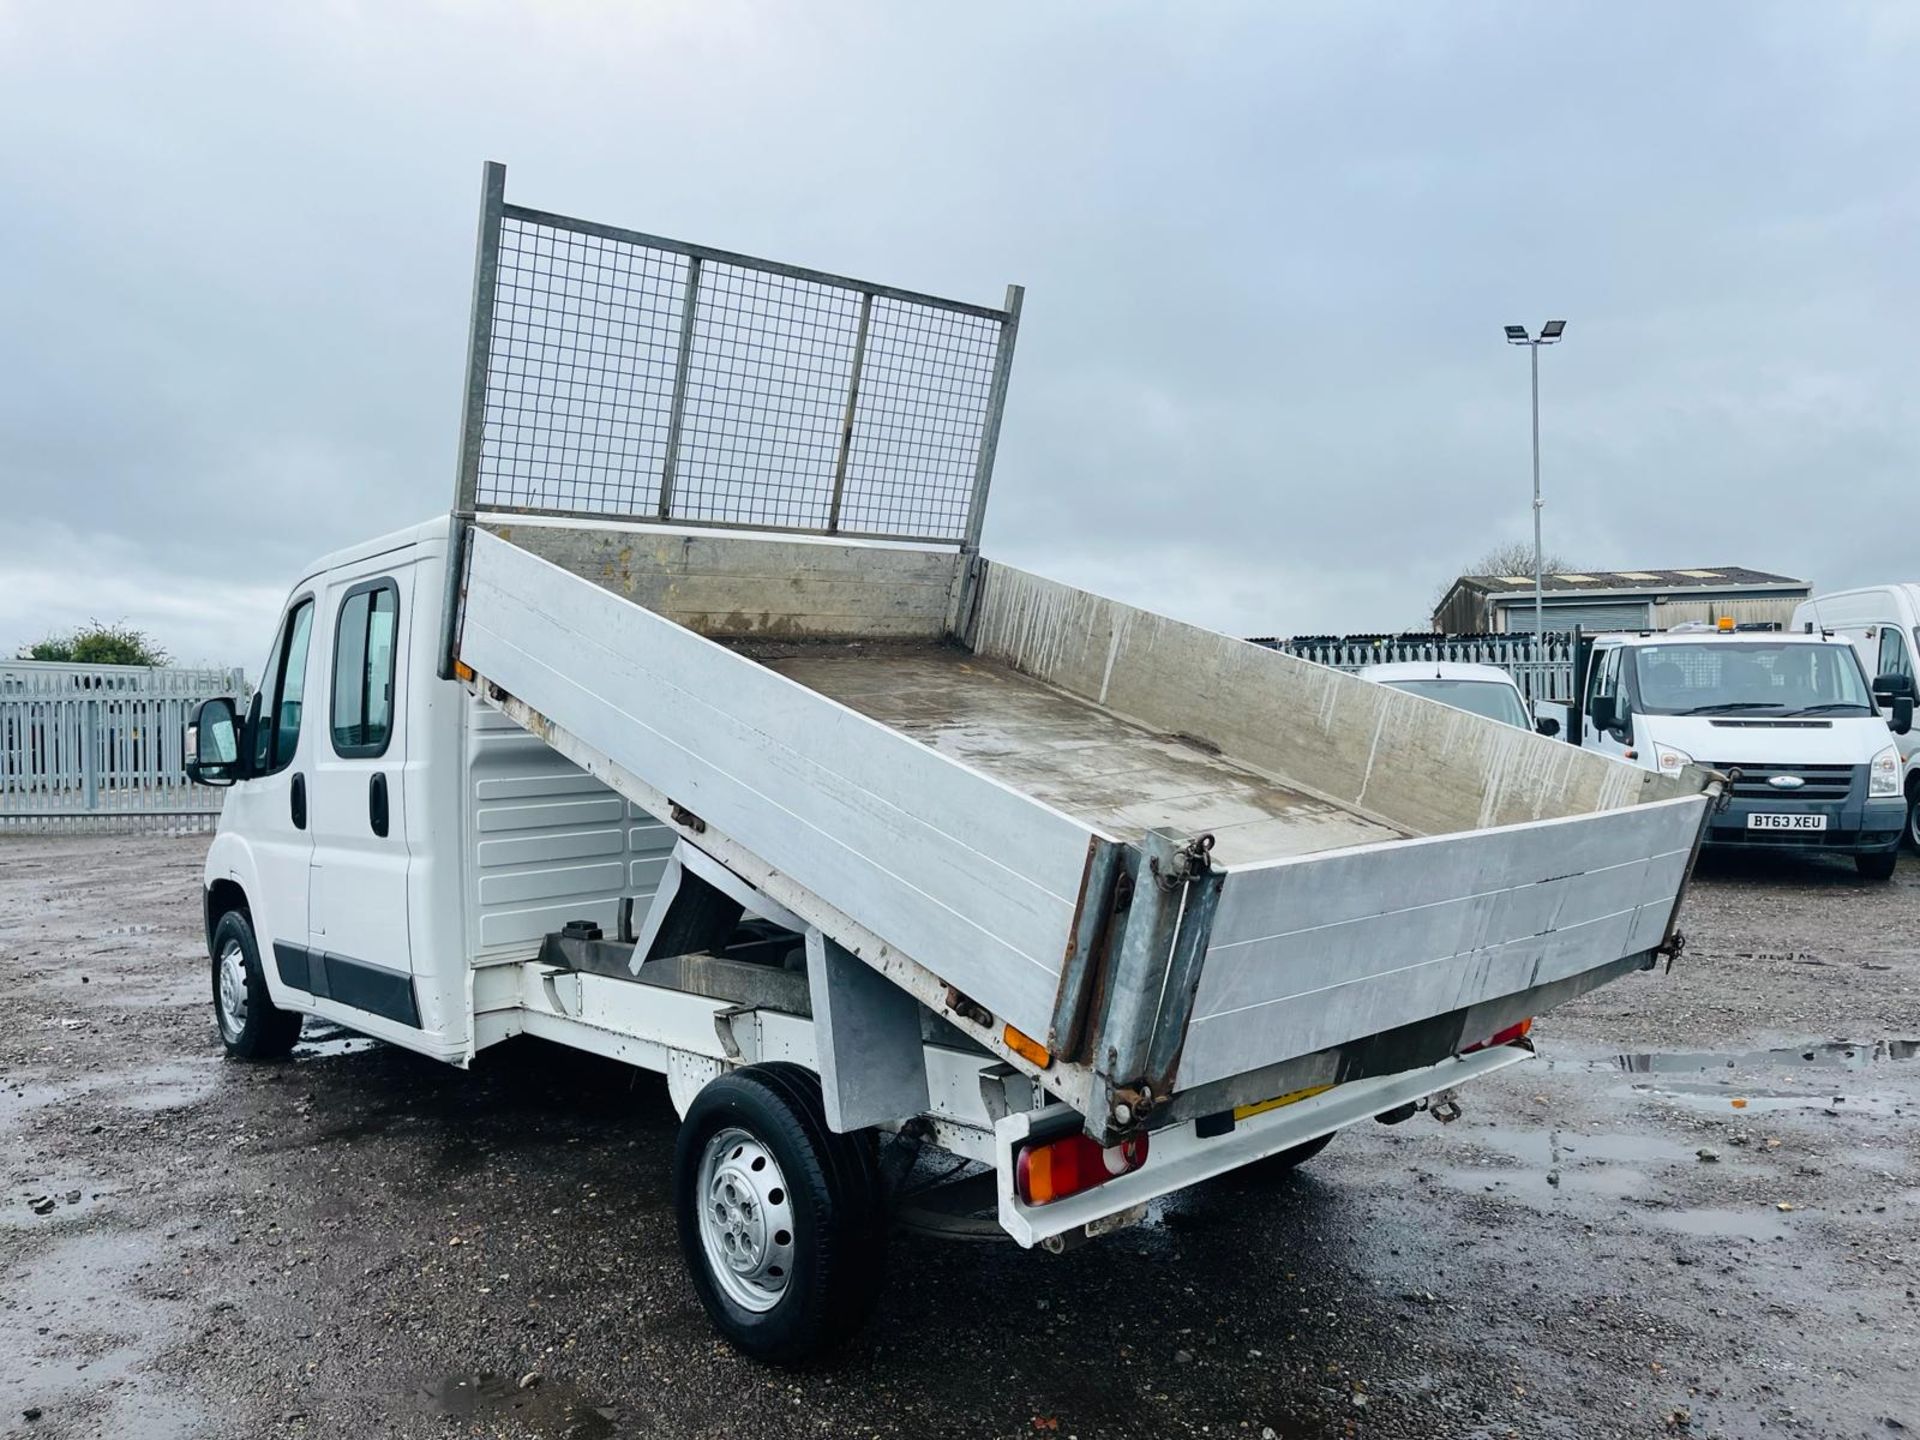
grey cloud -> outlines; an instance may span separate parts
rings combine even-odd
[[[1905,326],[1915,309],[1917,24],[1907,6],[1595,5],[1000,7],[949,17],[887,5],[822,11],[767,5],[490,8],[23,6],[0,17],[0,275],[0,588],[0,651],[45,631],[21,599],[54,572],[82,591],[139,574],[156,594],[120,589],[134,621],[240,646],[305,558],[443,508],[450,491],[479,161],[505,158],[516,200],[989,302],[1009,279],[1030,287],[987,542],[1012,560],[1236,631],[1375,629],[1415,623],[1439,581],[1491,541],[1528,533],[1525,358],[1499,343],[1501,322],[1569,318],[1568,342],[1543,358],[1549,535],[1552,545],[1597,566],[1743,562],[1835,584],[1909,572],[1917,436]],[[159,603],[196,589],[233,621],[229,641]]]

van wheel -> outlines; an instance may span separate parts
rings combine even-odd
[[[1873,881],[1888,881],[1894,875],[1898,857],[1897,847],[1880,852],[1857,854],[1853,857],[1860,877]]]
[[[1907,829],[1907,843],[1915,852],[1920,853],[1920,786],[1914,786],[1909,799],[1909,811]]]
[[[800,1066],[782,1062],[750,1066],[715,1079],[690,1104],[676,1144],[673,1187],[682,1252],[701,1302],[721,1335],[751,1358],[790,1365],[844,1341],[863,1324],[877,1297],[883,1270],[886,1228],[883,1189],[870,1135],[832,1133],[827,1124],[818,1078]]]
[[[1250,1168],[1254,1175],[1267,1179],[1278,1179],[1314,1158],[1329,1145],[1338,1132],[1328,1133],[1255,1162]]]
[[[244,911],[230,910],[222,916],[213,933],[212,988],[217,1027],[228,1054],[244,1060],[278,1059],[288,1054],[300,1034],[301,1015],[281,1010],[272,1004],[261,968],[257,944],[250,922]]]

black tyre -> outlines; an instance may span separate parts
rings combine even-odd
[[[269,996],[252,927],[245,912],[231,909],[222,916],[212,934],[212,990],[217,1027],[228,1054],[248,1061],[284,1058],[300,1036],[301,1015],[275,1008]]]
[[[1248,1167],[1251,1173],[1262,1178],[1275,1179],[1282,1177],[1315,1157],[1330,1144],[1338,1132],[1331,1132],[1265,1158]]]
[[[886,1219],[883,1189],[870,1135],[833,1133],[827,1125],[818,1078],[800,1066],[782,1062],[749,1066],[712,1081],[691,1103],[676,1142],[673,1187],[681,1248],[697,1293],[716,1328],[742,1353],[775,1364],[793,1364],[845,1341],[863,1325],[877,1297],[884,1266]]]
[[[1920,788],[1916,788],[1909,798],[1909,808],[1906,838],[1907,843],[1916,853],[1920,853]]]
[[[1897,847],[1878,852],[1855,854],[1854,859],[1858,872],[1863,878],[1873,881],[1889,881],[1894,874],[1898,858]]]

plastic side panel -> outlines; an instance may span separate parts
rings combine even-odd
[[[1090,829],[800,685],[485,533],[475,534],[461,653],[474,669],[941,977],[1030,1033],[1047,1033],[1092,837]]]
[[[1578,974],[1659,944],[1680,890],[1707,798],[1689,798],[1472,834],[1373,846],[1229,872],[1217,911],[1178,1078],[1181,1087],[1200,1084]]]
[[[610,936],[617,933],[619,899],[631,895],[643,915],[677,836],[490,707],[469,698],[467,741],[474,860],[469,879],[475,943],[483,956],[534,954],[542,937],[573,919],[593,919]]]

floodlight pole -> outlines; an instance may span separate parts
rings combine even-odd
[[[1535,561],[1535,647],[1544,646],[1543,556],[1542,539],[1542,502],[1540,472],[1540,437],[1538,365],[1540,342],[1536,340],[1529,344],[1531,377],[1533,518]]]
[[[1506,325],[1505,333],[1508,344],[1526,346],[1530,352],[1530,392],[1531,398],[1533,509],[1535,565],[1535,625],[1536,645],[1544,641],[1544,593],[1542,519],[1543,505],[1540,476],[1540,428],[1538,352],[1542,346],[1556,343],[1563,337],[1566,321],[1552,320],[1543,325],[1538,336],[1529,335],[1524,325]]]

